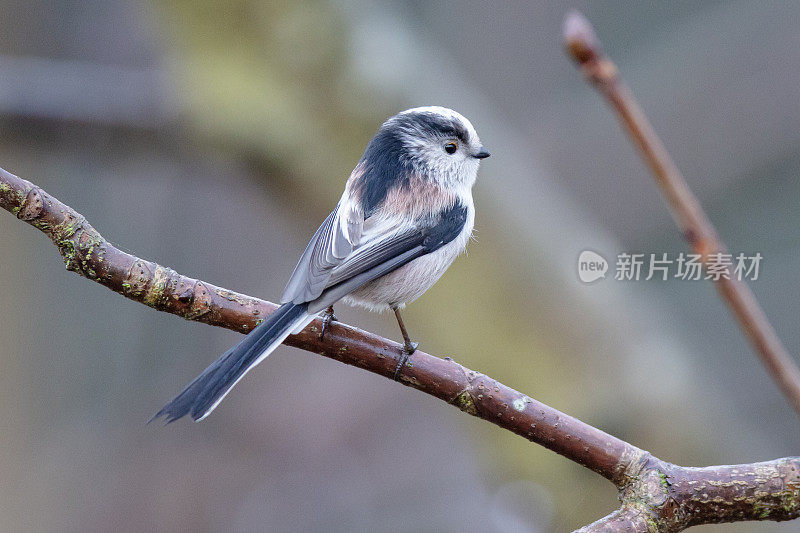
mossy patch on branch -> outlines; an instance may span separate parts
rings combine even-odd
[[[463,411],[475,416],[478,414],[477,409],[471,394],[466,388],[452,401],[452,404],[457,406]]]

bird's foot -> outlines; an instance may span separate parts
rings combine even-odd
[[[399,377],[401,370],[406,364],[411,355],[415,352],[420,343],[408,341],[404,343],[403,349],[401,353],[401,358],[395,370],[393,378],[395,381],[399,381]]]
[[[329,325],[333,322],[338,320],[334,313],[333,306],[329,306],[321,315],[322,319],[322,328],[320,334],[320,340],[324,340],[324,336]]]

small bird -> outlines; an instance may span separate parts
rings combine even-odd
[[[427,291],[465,248],[472,234],[475,214],[471,190],[476,179],[480,160],[489,156],[470,121],[455,111],[437,105],[406,110],[386,120],[368,144],[362,157],[350,175],[339,203],[312,237],[291,276],[281,299],[282,305],[240,341],[221,356],[152,418],[164,417],[168,424],[189,414],[197,422],[207,417],[246,373],[264,359],[291,334],[298,333],[319,314],[323,316],[322,336],[334,317],[332,305],[340,300],[375,311],[394,310],[404,340],[403,355],[395,373],[395,379],[417,347],[410,337],[402,320],[401,309]]]

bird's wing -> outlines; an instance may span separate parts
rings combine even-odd
[[[328,286],[315,301],[310,302],[308,311],[313,313],[325,308],[370,281],[385,275],[419,257],[435,251],[457,237],[463,229],[467,219],[468,207],[458,204],[444,210],[435,216],[423,219],[416,225],[405,224],[400,226],[395,225],[383,233],[363,242],[343,261],[332,269],[328,282]]]
[[[296,304],[308,302],[317,298],[327,286],[332,269],[350,255],[361,240],[361,233],[364,222],[363,212],[357,203],[349,200],[346,191],[339,203],[318,229],[311,239],[293,272],[281,298],[281,303],[292,302]]]
[[[358,210],[349,204],[345,195],[340,203],[313,236],[290,279],[281,301],[297,304],[311,302],[308,312],[314,312],[331,305],[350,292],[370,281],[388,273],[418,257],[434,251],[456,237],[464,226],[467,216],[467,208],[460,204],[448,208],[433,217],[425,217],[415,224],[410,224],[398,217],[382,217],[374,215],[357,223]]]

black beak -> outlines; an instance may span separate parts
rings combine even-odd
[[[488,157],[491,155],[489,151],[484,147],[481,147],[480,151],[475,154],[471,156],[478,159],[483,159]]]

